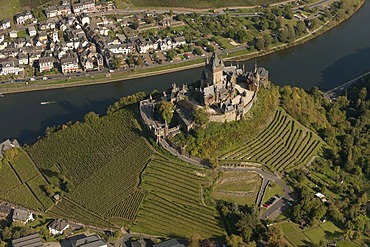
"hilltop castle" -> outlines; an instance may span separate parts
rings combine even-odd
[[[239,120],[247,112],[248,112],[252,105],[260,86],[268,86],[268,71],[264,68],[255,66],[254,71],[246,71],[244,67],[240,68],[232,65],[226,67],[221,59],[219,59],[216,53],[213,53],[210,60],[206,60],[205,68],[202,74],[200,90],[202,105],[213,109],[215,114],[220,113],[229,115],[224,119],[233,120]],[[212,120],[220,119],[220,117],[214,118]]]
[[[210,59],[207,58],[204,70],[201,77],[200,86],[195,88],[185,84],[178,88],[176,84],[173,84],[170,92],[163,92],[162,97],[155,99],[150,98],[140,102],[140,106],[141,116],[143,120],[159,141],[160,137],[170,137],[175,135],[180,132],[180,128],[188,133],[195,125],[195,110],[198,108],[204,108],[209,114],[210,121],[219,122],[239,120],[250,110],[257,96],[257,93],[262,85],[265,87],[269,84],[268,78],[269,72],[264,68],[255,66],[254,71],[246,71],[243,64],[243,69],[238,66],[225,66],[222,60],[218,58],[217,54],[213,53]],[[155,114],[155,105],[161,101],[172,101],[175,107],[174,112],[174,118],[177,126],[170,128],[166,122],[156,119]]]

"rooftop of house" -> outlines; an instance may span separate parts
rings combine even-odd
[[[13,247],[43,247],[43,244],[38,232],[30,235],[16,239],[14,239],[11,241]]]
[[[95,235],[91,235],[84,238],[79,239],[72,245],[75,247],[97,247],[106,246],[107,244],[105,240],[101,239],[100,238],[97,234],[93,234]]]
[[[24,222],[26,222],[29,217],[29,216],[31,213],[31,212],[27,210],[21,209],[16,208],[16,209],[13,210],[12,219],[14,220],[18,220]]]
[[[5,151],[10,149],[14,147],[20,147],[20,146],[17,140],[16,139],[12,140],[7,139],[7,140],[1,143],[0,144],[0,158],[4,158],[3,157]],[[0,58],[0,63],[9,61],[10,60],[1,61],[2,59],[1,60]]]
[[[171,239],[166,241],[165,241],[158,244],[153,245],[153,247],[185,247],[184,245],[179,243],[176,239]]]
[[[64,230],[67,226],[69,226],[68,222],[64,220],[60,219],[57,219],[53,221],[49,226],[50,229],[54,229],[55,230],[60,231]]]

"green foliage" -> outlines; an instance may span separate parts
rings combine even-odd
[[[156,109],[161,115],[163,120],[168,124],[170,124],[173,117],[173,115],[175,107],[173,103],[172,102],[163,100],[158,103],[157,102]]]

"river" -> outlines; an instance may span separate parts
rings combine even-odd
[[[101,115],[105,113],[107,107],[121,97],[140,91],[166,90],[173,83],[180,85],[198,80],[201,75],[202,67],[179,72],[106,84],[71,88],[11,94],[0,99],[0,141],[9,138],[16,138],[22,143],[33,143],[38,137],[43,135],[47,126],[59,125],[68,121],[80,121],[87,112],[93,111]],[[370,2],[366,1],[365,5],[357,13],[344,23],[328,32],[302,45],[258,58],[258,65],[267,68],[270,72],[270,79],[274,84],[298,86],[309,89],[316,85],[324,90],[334,87],[359,75],[370,69]],[[245,61],[246,68],[253,68],[254,60]],[[40,105],[41,101],[48,101],[50,104]]]

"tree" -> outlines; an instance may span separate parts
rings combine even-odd
[[[191,235],[189,241],[189,247],[198,247],[200,246],[201,236],[198,234],[193,234],[195,235]]]
[[[265,42],[263,38],[261,37],[257,38],[256,37],[254,42],[256,44],[254,45],[257,50],[259,50],[259,51],[264,49],[265,47]]]
[[[87,113],[84,117],[84,122],[87,123],[92,124],[97,122],[98,120],[99,122],[99,115],[93,112],[91,112]]]
[[[195,54],[199,56],[202,55],[202,52],[200,48],[198,47],[196,47],[193,52]]]
[[[281,229],[276,226],[270,226],[267,233],[268,239],[268,246],[272,246],[270,247],[277,246],[285,246],[281,244],[283,238],[283,234]]]
[[[204,108],[196,108],[194,112],[195,118],[195,122],[198,127],[201,127],[205,125],[209,122],[209,116],[207,112]]]
[[[160,101],[162,102],[157,103],[156,107],[159,112],[161,115],[163,120],[168,124],[171,122],[173,115],[174,110],[175,108],[173,103],[172,102],[163,100],[164,101]]]
[[[226,242],[228,247],[238,247],[242,245],[243,245],[243,238],[239,236],[232,234],[231,236],[227,236],[226,238]]]

